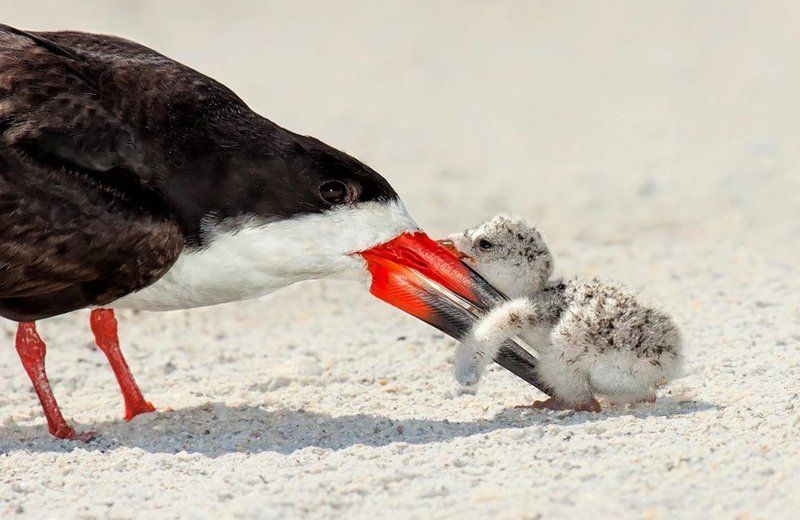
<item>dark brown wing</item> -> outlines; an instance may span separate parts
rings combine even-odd
[[[214,80],[141,45],[117,37],[74,32],[30,33],[0,25],[0,146],[10,147],[41,166],[70,169],[87,175],[157,213],[172,213],[189,240],[199,242],[201,221],[208,213],[222,214],[221,207],[229,204],[233,195],[253,192],[238,186],[253,180],[239,176],[244,170],[266,171],[261,158],[279,155],[275,145],[288,142],[286,136],[293,135],[253,113],[233,92]],[[246,159],[257,164],[230,170]],[[237,182],[222,183],[227,178]]]
[[[144,188],[154,187],[168,172],[163,169],[166,165],[179,166],[184,157],[173,164],[175,154],[183,155],[189,130],[209,118],[235,119],[238,114],[252,114],[236,95],[218,82],[141,45],[116,37],[73,32],[29,33],[0,25],[0,139],[7,144],[23,150],[35,159],[95,172],[114,172],[100,180],[112,183],[127,174]]]
[[[73,56],[72,52],[37,36],[5,30],[0,26],[0,126],[3,143],[24,150],[33,157],[49,162],[67,165],[96,172],[133,168],[142,163],[142,152],[137,145],[131,129],[96,95],[98,82],[102,78],[95,75],[86,61]]]
[[[105,304],[155,281],[171,267],[183,248],[184,238],[176,223],[169,219],[149,214],[119,198],[118,194],[90,179],[62,170],[45,170],[6,151],[0,151],[0,316],[20,321],[31,321],[89,306]]]
[[[16,320],[33,320],[89,306],[104,304],[155,281],[172,265],[183,247],[184,237],[157,190],[152,189],[149,180],[159,172],[147,167],[139,129],[123,117],[125,108],[99,95],[110,91],[99,84],[108,81],[115,67],[80,55],[81,50],[62,45],[44,37],[0,26],[0,315]],[[119,45],[137,46],[119,39]]]

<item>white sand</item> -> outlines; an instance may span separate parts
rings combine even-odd
[[[462,517],[775,518],[795,518],[800,504],[800,269],[800,10],[793,2],[554,3],[420,3],[311,5],[253,2],[205,9],[190,2],[127,2],[114,9],[99,1],[52,5],[8,1],[0,9],[4,22],[30,28],[81,28],[129,35],[216,77],[238,91],[254,108],[290,128],[317,136],[366,160],[392,181],[417,219],[432,235],[459,229],[503,209],[536,218],[552,243],[562,272],[604,276],[627,283],[675,314],[686,334],[687,374],[664,391],[655,405],[593,414],[541,413],[513,408],[539,396],[509,374],[495,368],[475,396],[458,394],[449,371],[454,342],[345,283],[323,282],[296,286],[260,301],[168,314],[120,313],[125,352],[142,388],[161,411],[125,424],[115,381],[101,353],[92,347],[85,311],[43,322],[39,328],[49,344],[48,370],[65,413],[80,428],[98,430],[98,440],[85,445],[49,439],[38,403],[13,349],[13,323],[0,322],[5,347],[0,361],[0,516],[163,517]]]

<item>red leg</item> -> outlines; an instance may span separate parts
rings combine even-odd
[[[129,369],[119,346],[117,323],[112,309],[96,309],[91,312],[90,322],[96,341],[97,346],[105,353],[119,384],[125,402],[125,420],[130,420],[140,414],[155,411],[154,406],[145,400]]]
[[[87,441],[94,437],[93,433],[76,434],[75,430],[67,424],[60,410],[49,383],[45,369],[46,346],[36,331],[35,322],[24,322],[19,324],[16,339],[16,347],[23,365],[32,382],[46,416],[50,433],[58,439],[70,439]]]

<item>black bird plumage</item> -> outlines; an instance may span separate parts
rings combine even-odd
[[[19,321],[16,348],[42,404],[51,434],[59,438],[86,439],[67,424],[59,409],[45,372],[46,346],[38,334],[34,321],[83,308],[105,306],[162,280],[161,296],[165,280],[175,295],[200,289],[201,296],[181,301],[178,307],[219,303],[219,290],[245,288],[256,292],[235,293],[231,298],[255,297],[263,287],[274,288],[335,272],[346,257],[348,266],[359,266],[353,255],[401,240],[402,248],[389,247],[383,252],[395,265],[419,267],[420,257],[414,249],[436,259],[434,270],[462,297],[483,305],[500,297],[485,281],[473,274],[416,228],[392,188],[379,174],[354,158],[311,137],[295,134],[254,113],[240,98],[219,82],[141,45],[117,37],[74,32],[26,32],[0,24],[0,316]],[[122,389],[127,419],[154,410],[141,393],[121,353],[113,310],[94,308],[89,319],[98,347],[106,354]],[[210,229],[238,234],[254,221],[261,233],[274,222],[273,244],[289,246],[294,258],[261,249],[253,256],[267,255],[237,270],[231,266],[251,255],[241,254],[220,267],[232,278],[218,277],[220,247],[206,236]],[[496,361],[533,385],[535,360],[517,345],[508,344]],[[426,310],[434,308],[420,300],[406,310],[457,337],[472,316],[447,314],[438,320]],[[248,270],[261,276],[262,288],[236,279]],[[384,270],[378,282],[386,285],[388,268],[373,257],[373,267]],[[401,308],[411,300],[392,301],[392,292],[383,292],[384,299]],[[285,264],[295,267],[300,274],[285,274]],[[197,262],[204,255],[212,260],[211,266]],[[286,222],[294,225],[291,232],[280,231]],[[309,259],[309,251],[328,254]],[[443,294],[429,295],[439,304]],[[185,278],[167,280],[177,272]],[[325,247],[335,247],[333,259]]]
[[[237,95],[215,80],[143,46],[118,37],[72,32],[26,32],[0,25],[0,223],[0,316],[20,321],[32,321],[93,305],[103,305],[154,282],[169,269],[184,247],[202,247],[202,219],[257,215],[267,219],[328,210],[315,191],[297,194],[298,179],[313,187],[331,178],[359,185],[359,201],[397,197],[384,178],[357,160],[313,138],[292,133],[251,111]]]

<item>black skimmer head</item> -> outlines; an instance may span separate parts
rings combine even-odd
[[[151,310],[168,310],[210,305],[260,296],[296,282],[327,277],[349,277],[363,273],[371,277],[369,284],[372,294],[459,338],[470,327],[466,319],[452,320],[463,315],[463,308],[477,313],[503,298],[489,284],[421,230],[407,212],[396,192],[382,176],[361,162],[317,140],[285,131],[278,152],[273,141],[262,149],[242,154],[225,161],[214,160],[215,165],[224,164],[223,178],[236,178],[249,189],[231,189],[220,182],[210,189],[195,177],[174,176],[172,183],[183,183],[166,191],[174,198],[169,206],[181,208],[178,215],[189,242],[172,267],[158,281],[115,302],[114,306]]]

